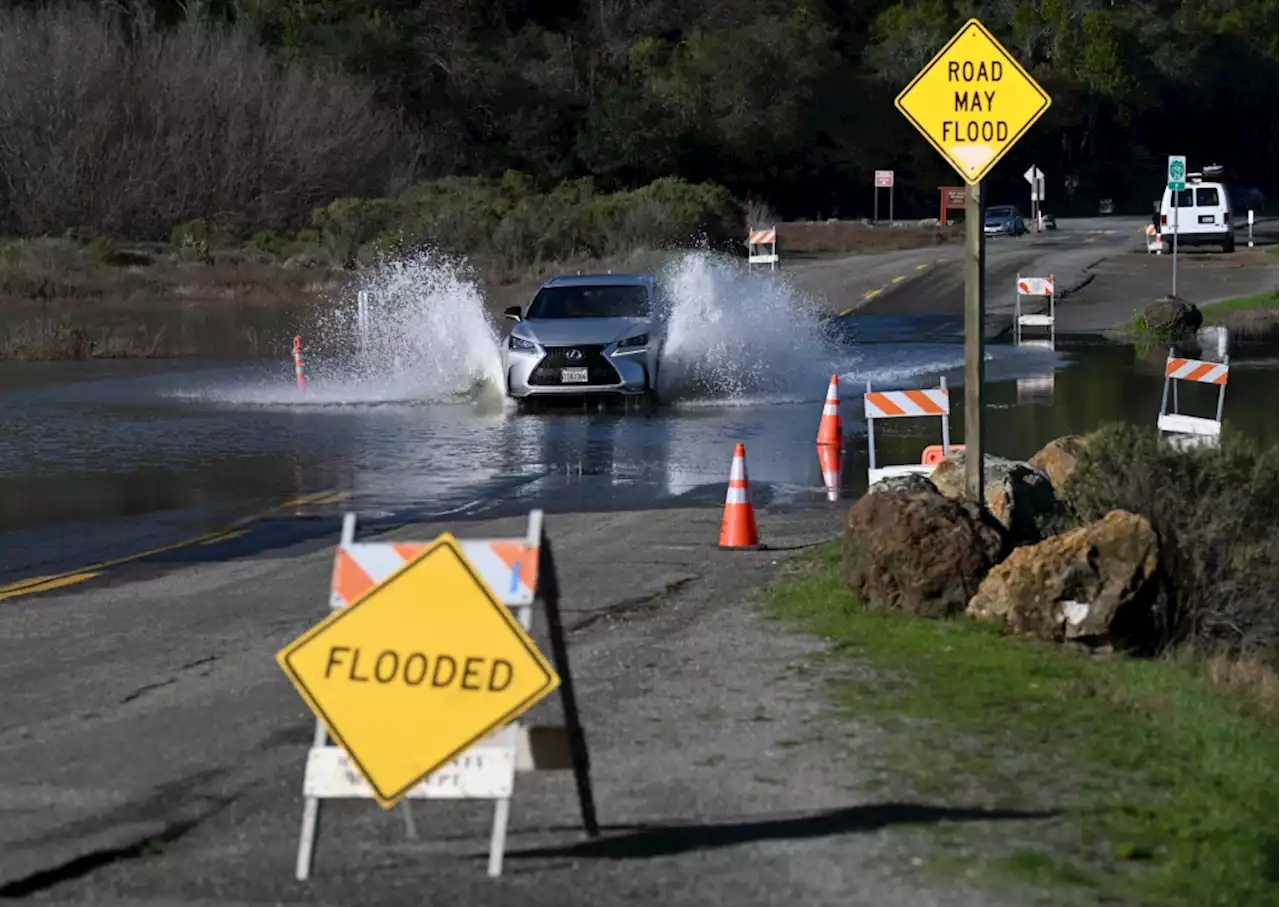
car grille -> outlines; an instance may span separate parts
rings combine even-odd
[[[581,387],[619,384],[621,379],[619,374],[603,354],[604,345],[579,345],[571,347],[548,347],[546,355],[531,372],[528,383],[532,385],[549,386],[576,386]],[[587,381],[564,384],[561,380],[561,368],[587,368]],[[566,356],[570,349],[580,350],[584,355],[581,359],[571,360]]]

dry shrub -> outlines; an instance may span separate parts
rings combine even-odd
[[[1246,704],[1250,710],[1259,714],[1273,724],[1277,723],[1280,700],[1280,680],[1275,667],[1254,661],[1240,661],[1220,653],[1211,657],[1205,664],[1206,673],[1210,681],[1231,693],[1236,700]]]
[[[395,117],[376,108],[371,90],[337,74],[275,64],[250,31],[224,27],[195,18],[161,31],[142,12],[127,18],[103,5],[79,4],[8,8],[0,12],[0,230],[28,235],[60,232],[85,224],[113,236],[167,238],[171,226],[206,216],[235,232],[300,224],[314,206],[342,194],[380,194],[400,188],[415,147]]]
[[[1202,652],[1276,664],[1280,578],[1280,527],[1276,504],[1280,491],[1280,456],[1275,446],[1265,451],[1227,432],[1221,447],[1181,451],[1160,440],[1154,431],[1127,424],[1107,425],[1091,436],[1065,486],[1065,497],[1080,520],[1095,520],[1116,507],[1146,516],[1160,539],[1160,587],[1152,617],[1158,634],[1152,645],[1162,651],[1187,644]]]

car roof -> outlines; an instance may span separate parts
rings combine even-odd
[[[543,285],[544,287],[559,286],[633,286],[637,285],[652,286],[656,280],[654,276],[645,274],[591,274],[559,275],[548,280]]]

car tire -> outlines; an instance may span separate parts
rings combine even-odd
[[[1228,254],[1234,252],[1235,247],[1234,238],[1232,237],[1223,242],[1223,252]]]

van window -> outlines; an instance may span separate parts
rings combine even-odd
[[[1218,207],[1220,203],[1220,196],[1217,187],[1201,187],[1196,189],[1196,203],[1197,207]]]
[[[1170,206],[1181,208],[1185,207],[1189,208],[1194,206],[1192,190],[1188,188],[1172,193],[1173,199]]]

